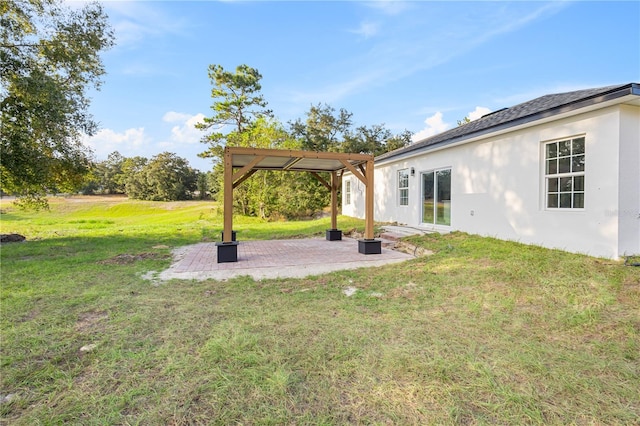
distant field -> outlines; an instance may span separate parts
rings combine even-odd
[[[220,239],[222,209],[212,202],[144,202],[108,197],[51,199],[51,212],[27,213],[15,210],[8,200],[0,200],[2,233],[16,232],[25,235],[29,241],[1,246],[0,421],[4,424],[452,424],[639,424],[640,414],[640,268],[610,261],[458,233],[410,238],[412,242],[436,253],[387,267],[337,272],[305,279],[253,280],[244,276],[225,282],[176,280],[158,285],[142,278],[147,271],[169,267],[172,247]],[[290,238],[324,234],[330,219],[274,223],[236,215],[234,225],[240,239]],[[363,221],[339,217],[341,229],[364,229]],[[349,286],[359,290],[348,298],[343,291]]]

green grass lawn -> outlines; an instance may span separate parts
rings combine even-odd
[[[50,212],[28,213],[17,211],[2,201],[1,233],[18,232],[29,241],[1,247],[1,327],[0,422],[8,424],[427,424],[638,424],[640,419],[640,269],[616,262],[458,233],[410,238],[412,242],[436,253],[430,256],[379,268],[338,272],[309,278],[254,281],[244,276],[228,281],[171,281],[159,285],[141,278],[146,272],[169,267],[172,247],[219,239],[222,224],[221,208],[210,202],[153,203],[114,198],[52,199]],[[236,216],[234,226],[240,240],[322,235],[330,220],[270,223]],[[341,229],[364,228],[362,221],[340,217]],[[349,298],[342,291],[351,285],[359,291]]]

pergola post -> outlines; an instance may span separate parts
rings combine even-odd
[[[326,231],[326,239],[330,241],[342,240],[342,231],[337,228],[337,192],[339,185],[338,179],[336,171],[332,171],[331,174],[330,184],[331,196],[331,229]]]
[[[224,223],[223,242],[227,243],[232,241],[231,237],[233,218],[233,175],[232,156],[227,148],[225,148],[224,161],[224,174],[223,197]]]
[[[366,188],[366,202],[365,217],[365,239],[374,239],[374,168],[373,161],[368,161],[366,165],[365,173],[366,181],[367,181]]]
[[[217,247],[217,259],[218,263],[231,262],[237,262],[237,242],[233,240],[233,186],[233,171],[232,154],[226,146],[224,154],[224,174],[223,197],[223,218],[224,222],[222,239],[222,243],[216,243]]]
[[[331,187],[331,229],[337,229],[337,172],[333,171],[335,172],[331,172],[331,179],[330,183]]]
[[[358,241],[359,245],[358,247],[359,253],[366,254],[381,254],[381,241],[374,239],[374,160],[370,160],[366,162],[366,167],[364,171],[365,189],[365,230],[364,239]]]

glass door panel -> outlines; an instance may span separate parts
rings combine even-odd
[[[451,222],[450,215],[451,217],[451,172],[450,168],[445,170],[436,171],[437,202],[437,210],[436,223],[449,226]]]
[[[434,187],[435,183],[434,178],[434,172],[422,173],[422,223],[428,223],[433,224],[435,218],[434,207],[435,203],[434,194]]]

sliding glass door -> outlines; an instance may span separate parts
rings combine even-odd
[[[451,222],[451,169],[443,169],[422,173],[422,223],[429,224],[445,225],[449,226]]]

